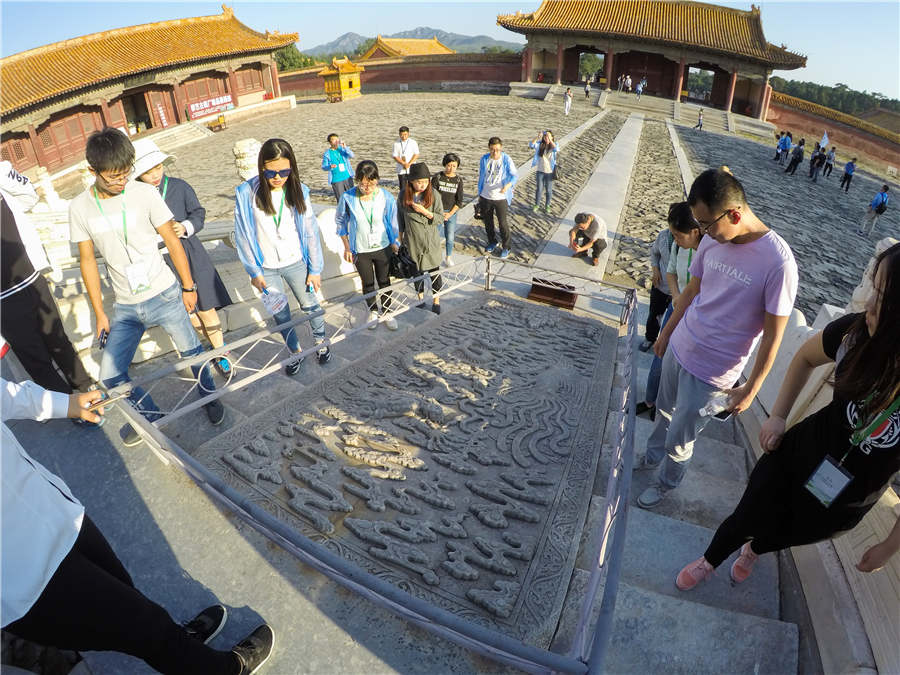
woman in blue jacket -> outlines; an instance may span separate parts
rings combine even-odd
[[[362,291],[364,295],[372,293],[376,287],[383,288],[390,285],[389,266],[392,250],[396,253],[400,246],[396,199],[386,190],[378,186],[379,174],[376,162],[364,159],[357,165],[355,174],[356,186],[344,192],[338,205],[335,217],[337,232],[344,244],[344,260],[354,263],[362,281]],[[384,323],[389,330],[397,330],[397,320],[387,314],[390,306],[390,290],[381,295],[382,314],[386,316]],[[379,317],[377,295],[365,299],[369,308],[368,329],[376,329]]]
[[[236,187],[235,220],[235,236],[238,254],[255,288],[262,294],[267,289],[282,292],[289,286],[305,313],[320,311],[316,294],[320,289],[323,258],[317,223],[309,197],[309,188],[300,181],[296,162],[291,146],[283,139],[269,139],[262,145],[258,157],[258,174]],[[310,318],[313,337],[317,345],[324,341],[325,334],[324,317]],[[296,333],[292,327],[282,331],[287,347],[295,354],[301,350]],[[289,321],[292,315],[287,305],[273,316],[278,324]],[[285,371],[289,376],[298,374],[303,359],[299,358],[286,365]],[[332,358],[329,348],[324,346],[317,350],[318,363],[325,364]]]
[[[536,180],[535,203],[532,210],[536,212],[540,209],[541,195],[545,194],[544,212],[549,213],[552,196],[558,149],[554,139],[553,132],[546,130],[528,145],[535,151],[532,166],[536,166]]]

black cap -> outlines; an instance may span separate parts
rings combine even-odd
[[[432,178],[427,165],[423,162],[412,164],[409,169],[408,180],[428,179]]]

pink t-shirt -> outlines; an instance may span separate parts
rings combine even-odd
[[[690,276],[702,279],[700,291],[675,329],[670,341],[675,358],[689,372],[706,383],[721,389],[732,388],[762,332],[765,314],[790,316],[797,292],[798,272],[796,263],[788,244],[772,230],[760,238],[745,244],[719,243],[710,237],[703,238],[690,267]]]

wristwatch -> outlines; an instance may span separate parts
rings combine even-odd
[[[187,293],[191,293],[197,291],[197,286],[195,282],[190,288],[188,288],[182,287],[182,292]]]

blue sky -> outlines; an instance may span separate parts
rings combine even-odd
[[[788,79],[801,79],[829,85],[841,82],[853,88],[900,98],[900,2],[818,2],[760,2],[766,39],[809,56],[807,69],[774,73]],[[424,25],[462,34],[482,34],[519,43],[522,37],[496,26],[496,14],[535,10],[540,0],[516,2],[384,2],[377,0],[365,2],[250,2],[238,0],[231,3],[239,20],[257,30],[271,29],[299,33],[301,50],[329,41],[348,31],[366,35],[387,34]],[[118,0],[114,2],[18,2],[3,0],[0,9],[2,24],[0,51],[3,56],[64,39],[118,27],[222,12],[220,2],[147,2]],[[719,2],[731,6],[749,10],[750,2]]]

